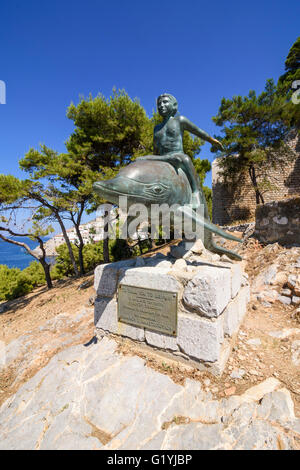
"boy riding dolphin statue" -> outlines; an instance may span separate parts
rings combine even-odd
[[[236,253],[216,245],[213,239],[212,233],[231,240],[242,242],[242,240],[224,231],[212,223],[210,219],[204,194],[201,188],[199,178],[190,157],[183,152],[183,132],[186,130],[203,139],[223,150],[222,144],[192,123],[185,117],[177,114],[177,100],[171,95],[166,93],[159,96],[157,100],[158,113],[163,117],[163,122],[154,128],[154,152],[157,154],[140,157],[135,161],[122,169],[115,178],[94,183],[93,188],[101,197],[114,204],[119,205],[119,196],[127,196],[127,206],[139,203],[143,204],[149,212],[153,204],[172,206],[176,204],[177,210],[173,218],[182,218],[182,215],[203,228],[201,237],[206,249],[219,254],[225,254],[232,258],[239,260],[243,259]]]

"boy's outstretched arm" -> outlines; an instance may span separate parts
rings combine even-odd
[[[210,143],[214,146],[221,150],[225,150],[224,149],[221,143],[217,140],[212,137],[203,130],[199,128],[193,123],[185,117],[184,116],[180,116],[180,122],[183,129],[193,134]]]

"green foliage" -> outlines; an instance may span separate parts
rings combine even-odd
[[[203,192],[207,203],[208,211],[211,219],[212,217],[212,189],[206,186],[202,186]]]
[[[0,300],[9,300],[14,298],[18,296],[18,292],[20,288],[18,281],[21,272],[20,269],[14,268],[10,269],[5,265],[0,265]],[[25,286],[23,286],[24,292],[25,293],[29,292],[29,290],[26,292]]]
[[[271,189],[277,188],[270,179],[269,168],[275,169],[288,165],[296,156],[286,144],[286,138],[291,128],[300,128],[300,104],[295,104],[291,98],[295,90],[293,85],[296,80],[300,81],[300,36],[291,48],[285,62],[285,73],[280,77],[276,87],[273,80],[267,80],[265,89],[258,97],[254,91],[250,91],[247,97],[235,96],[231,99],[223,98],[217,115],[212,119],[216,124],[222,127],[223,136],[222,141],[227,157],[219,161],[225,181],[230,182],[233,187],[238,186],[241,174],[248,170],[255,192],[257,203],[264,202],[263,194]]]
[[[286,95],[291,89],[292,82],[300,79],[300,36],[292,46],[289,52],[285,62],[285,73],[279,78],[278,82],[281,86],[280,91]]]
[[[266,183],[270,184],[267,169],[271,167],[275,168],[280,165],[286,165],[288,159],[294,156],[284,141],[289,129],[283,115],[286,98],[278,94],[273,80],[268,80],[264,90],[258,97],[254,91],[250,91],[248,96],[235,96],[231,99],[222,99],[218,114],[212,119],[216,124],[222,127],[223,137],[220,137],[227,156],[219,161],[226,181],[238,184],[241,174],[248,170],[256,195],[256,203],[263,202],[263,194],[266,190]]]
[[[27,294],[32,291],[36,287],[45,284],[45,278],[43,269],[40,263],[36,262],[32,262],[27,268],[22,271],[18,268],[9,268],[5,265],[0,265],[0,300],[11,300],[16,298]]]
[[[0,205],[7,204],[11,204],[18,200],[27,196],[28,195],[28,191],[31,186],[31,182],[28,180],[21,180],[17,178],[12,175],[8,175],[0,174]]]
[[[74,271],[66,244],[63,244],[56,248],[58,255],[56,259],[56,262],[51,272],[52,279],[58,279],[67,276],[74,276]],[[83,246],[83,255],[85,272],[92,271],[95,267],[103,262],[103,242],[102,240],[96,243],[89,243]],[[111,261],[117,261],[121,259],[130,257],[131,253],[125,240],[118,239],[116,240],[109,240],[109,252]],[[73,252],[75,256],[75,260],[78,266],[79,264],[79,251],[77,245],[72,245]]]
[[[134,253],[130,248],[128,244],[127,240],[121,239],[117,239],[115,240],[111,240],[109,241],[109,245],[111,260],[116,261],[123,259],[127,259],[135,255],[134,254]]]
[[[151,143],[150,136],[152,132],[151,121],[137,99],[132,100],[124,90],[114,91],[108,99],[100,94],[94,98],[90,95],[88,99],[82,99],[76,107],[72,102],[67,112],[67,117],[74,121],[75,129],[66,144],[68,151],[75,155],[80,154],[94,171],[100,171],[105,177],[105,168],[117,168],[129,162],[132,157],[140,152],[146,153]]]
[[[41,286],[41,285],[45,284],[45,274],[41,264],[36,261],[32,261],[29,266],[22,271],[22,273],[24,276],[29,278],[31,283],[33,287]]]
[[[285,62],[285,73],[279,77],[277,87],[279,95],[288,98],[283,112],[285,121],[291,126],[294,126],[300,129],[300,103],[296,104],[291,99],[297,88],[298,90],[296,96],[299,101],[300,96],[300,36],[293,45],[290,50]]]

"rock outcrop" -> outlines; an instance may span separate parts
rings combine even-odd
[[[165,450],[222,449],[293,449],[296,439],[300,437],[300,420],[295,418],[293,404],[290,394],[276,379],[271,378],[248,390],[242,395],[213,401],[211,394],[204,391],[199,382],[187,379],[184,386],[176,384],[168,377],[146,366],[142,358],[119,355],[115,341],[105,338],[87,347],[80,345],[69,348],[53,357],[51,361],[30,380],[21,387],[17,393],[3,404],[0,410],[0,449],[123,449],[160,449]]]

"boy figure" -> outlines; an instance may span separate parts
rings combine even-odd
[[[175,97],[169,94],[165,93],[157,97],[157,108],[159,113],[164,119],[162,123],[154,127],[154,149],[155,155],[141,157],[139,158],[166,161],[173,165],[176,169],[181,168],[187,175],[192,191],[192,204],[193,208],[198,208],[200,203],[199,194],[200,189],[199,178],[193,164],[191,158],[183,152],[183,132],[186,130],[217,147],[223,150],[222,144],[217,140],[208,135],[207,133],[199,128],[185,117],[181,115],[177,115],[178,103]]]

